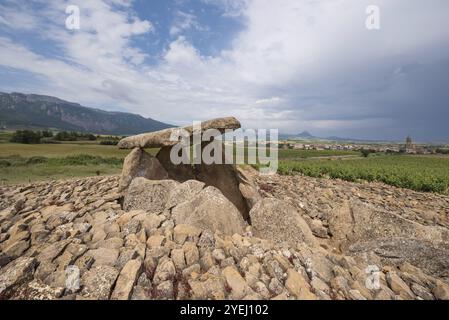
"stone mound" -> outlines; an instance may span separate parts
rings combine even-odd
[[[143,178],[134,179],[128,191],[131,198],[125,199],[126,212],[122,206],[122,193],[119,189],[119,177],[95,178],[0,187],[0,299],[295,299],[346,299],[355,300],[378,299],[449,299],[447,252],[439,240],[445,241],[446,224],[437,212],[448,213],[449,197],[419,194],[402,195],[407,191],[391,188],[385,191],[395,199],[390,206],[390,211],[379,208],[376,196],[384,191],[377,186],[308,178],[307,177],[251,177],[260,199],[251,210],[251,226],[245,222],[236,207],[217,189],[198,181],[181,182],[166,180],[153,181]],[[434,210],[434,215],[413,215],[402,206],[393,207],[403,199],[422,198],[408,210],[419,212],[421,203]],[[373,228],[365,227],[366,222],[373,223]],[[146,200],[137,198],[144,193]]]

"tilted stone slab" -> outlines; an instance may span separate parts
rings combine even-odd
[[[179,141],[171,141],[170,138],[173,133],[181,128],[170,128],[155,132],[142,134],[125,138],[120,141],[118,145],[119,149],[148,148],[157,148],[168,147],[176,145]],[[201,124],[201,132],[211,129],[217,129],[222,135],[227,130],[235,130],[241,128],[240,122],[235,117],[228,117],[226,118],[220,118],[203,122]],[[193,126],[181,127],[193,137]]]

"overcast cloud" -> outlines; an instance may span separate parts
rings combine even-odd
[[[420,140],[449,140],[449,8],[449,0],[422,1],[418,0],[211,0],[135,1],[130,0],[76,1],[39,0],[27,1],[0,0],[0,91],[31,92],[52,95],[88,106],[133,112],[174,124],[185,124],[191,121],[230,115],[237,116],[247,128],[278,128],[282,132],[297,133],[306,129],[319,136],[333,135],[373,139],[401,139],[410,133]],[[81,12],[81,29],[70,31],[65,28],[65,7],[70,4],[79,5]],[[376,5],[380,8],[381,30],[368,30],[365,26],[367,5]]]

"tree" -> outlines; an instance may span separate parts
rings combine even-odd
[[[14,143],[31,144],[39,144],[42,137],[42,133],[39,131],[35,132],[30,130],[17,130],[13,135],[10,141],[10,142]]]
[[[370,149],[362,149],[361,152],[363,157],[367,158],[367,156],[368,158],[370,154],[375,153],[375,151]]]
[[[53,132],[49,130],[45,130],[42,132],[42,136],[45,138],[49,138],[53,137]]]

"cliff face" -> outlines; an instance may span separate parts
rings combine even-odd
[[[148,118],[148,119],[138,115],[128,113],[110,112],[85,107],[78,104],[69,102],[53,97],[37,95],[29,95],[17,93],[5,94],[7,93],[0,93],[0,126],[8,128],[30,128],[55,129],[88,132],[99,134],[128,135],[156,131],[171,127],[170,125]]]

